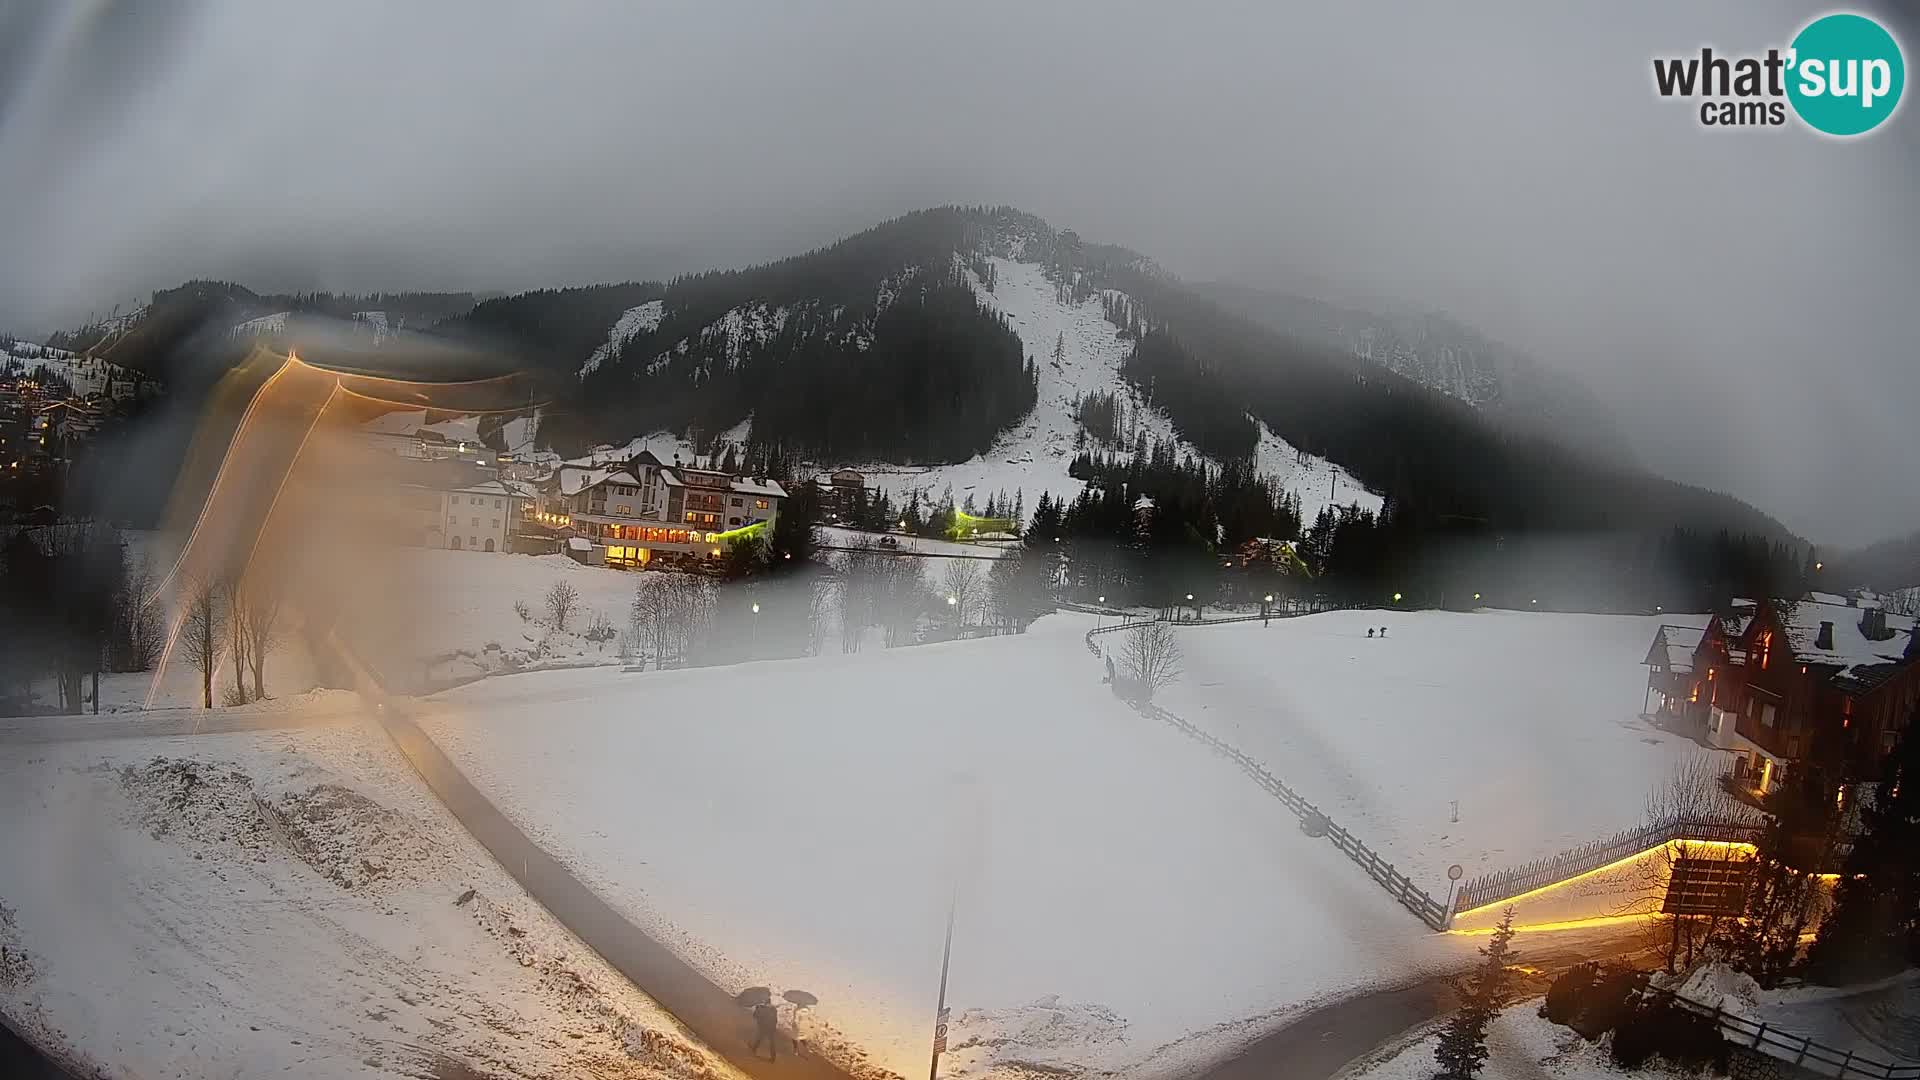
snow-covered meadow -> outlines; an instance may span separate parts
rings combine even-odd
[[[576,1076],[734,1080],[739,1076],[533,903],[421,786],[382,732],[346,712],[333,722],[301,731],[43,743],[0,742],[0,944],[0,1006],[10,1025],[63,1058],[76,1075],[179,1077],[292,1075],[394,1079],[425,1076]]]
[[[539,673],[476,684],[430,698],[424,727],[511,817],[638,922],[653,928],[724,987],[802,988],[819,996],[818,1018],[903,1076],[923,1067],[947,905],[958,889],[952,984],[951,1075],[981,1074],[989,1065],[1032,1061],[1075,1071],[1203,1058],[1316,998],[1449,963],[1466,945],[1431,934],[1324,841],[1303,835],[1292,815],[1219,758],[1114,699],[1081,639],[1092,618],[1060,613],[1023,635],[842,656],[638,674],[604,670]]]
[[[1470,876],[1520,863],[1643,823],[1648,792],[1698,746],[1641,720],[1646,671],[1640,664],[1660,622],[1704,622],[1704,616],[1649,617],[1496,611],[1463,612],[1339,611],[1303,618],[1181,629],[1185,677],[1162,694],[1160,704],[1248,753],[1440,898],[1446,894],[1446,868],[1457,861]],[[1368,639],[1366,630],[1383,626],[1388,637]]]

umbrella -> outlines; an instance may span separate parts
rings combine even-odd
[[[770,1004],[772,995],[770,987],[760,986],[744,988],[734,999],[737,1004],[744,1007],[752,1007],[763,1004]]]
[[[795,1045],[797,1053],[802,1043],[799,1031],[799,1022],[798,1015],[800,1010],[816,1005],[818,1001],[816,996],[804,990],[793,990],[789,989],[782,994],[782,998],[794,1006],[794,1016],[793,1021]]]

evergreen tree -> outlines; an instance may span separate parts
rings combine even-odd
[[[1508,907],[1488,946],[1480,950],[1484,960],[1464,989],[1462,1005],[1450,1020],[1434,1052],[1444,1080],[1471,1080],[1490,1056],[1486,1043],[1488,1026],[1502,1005],[1509,982],[1508,968],[1517,958],[1510,951],[1514,910]]]
[[[776,518],[768,539],[769,556],[774,570],[796,569],[812,556],[816,542],[814,528],[820,513],[819,486],[812,481],[800,481],[789,488],[789,496]]]
[[[1817,732],[1813,751],[1767,799],[1768,820],[1758,840],[1742,918],[1727,921],[1718,942],[1731,966],[1755,979],[1763,988],[1772,989],[1791,971],[1800,950],[1800,941],[1816,912],[1822,894],[1817,874],[1824,869],[1835,844],[1838,817],[1834,809],[1834,788],[1822,766],[1822,741]]]
[[[1832,910],[1822,923],[1807,959],[1810,975],[1831,985],[1885,975],[1920,960],[1920,711],[1914,711],[1884,764],[1883,774],[1862,814],[1864,827],[1843,865]]]

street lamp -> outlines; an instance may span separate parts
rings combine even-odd
[[[1402,601],[1402,593],[1398,592],[1395,592],[1392,598],[1393,602],[1398,603]]]

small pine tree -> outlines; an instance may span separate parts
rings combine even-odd
[[[1462,1005],[1449,1022],[1434,1052],[1443,1080],[1471,1080],[1488,1059],[1487,1028],[1503,1002],[1509,979],[1508,967],[1518,959],[1510,950],[1514,909],[1508,906],[1489,944],[1480,950],[1484,960],[1464,990]]]

